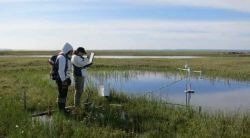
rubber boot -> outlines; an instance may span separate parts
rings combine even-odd
[[[64,112],[65,110],[65,103],[58,103],[58,107],[60,112]]]

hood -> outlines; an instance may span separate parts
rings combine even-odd
[[[65,54],[72,50],[73,50],[73,48],[71,44],[67,43],[66,42],[62,49],[62,52]]]

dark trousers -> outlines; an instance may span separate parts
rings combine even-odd
[[[59,94],[58,97],[57,101],[58,105],[60,111],[64,111],[65,110],[66,100],[67,95],[68,91],[68,87],[69,87],[68,85],[64,86],[66,85],[62,85],[62,81],[60,80],[58,80],[56,81],[57,85]]]

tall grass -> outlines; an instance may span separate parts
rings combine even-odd
[[[211,77],[218,77],[239,80],[250,80],[250,57],[206,57],[208,58],[192,59],[96,59],[94,64],[91,69],[94,70],[101,70],[105,69],[110,70],[122,70],[126,69],[133,70],[151,70],[160,71],[177,72],[177,68],[182,67],[186,64],[190,65],[192,69],[197,70],[203,70],[203,75]],[[47,58],[17,58],[19,59],[11,58],[0,58],[0,66],[5,68],[0,68],[1,74],[5,71],[16,70],[20,71],[29,70],[37,70],[38,72],[42,70],[48,70],[49,66],[47,63]]]

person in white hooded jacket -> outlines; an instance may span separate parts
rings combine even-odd
[[[86,54],[87,54],[84,48],[80,47],[74,52],[74,56],[73,54],[71,61],[73,65],[73,71],[74,79],[75,89],[74,104],[77,108],[80,104],[80,101],[82,93],[84,90],[84,86],[87,73],[87,69],[86,68],[93,64],[91,63],[89,63],[89,59],[85,57],[82,56]]]
[[[72,66],[70,62],[70,57],[72,56],[73,52],[73,48],[69,43],[65,43],[65,44],[62,49],[62,50],[57,57],[56,62],[58,69],[58,76],[56,81],[58,88],[58,92],[59,92],[57,101],[60,112],[61,111],[65,112],[66,99],[68,91],[68,87],[70,86],[71,82],[70,78],[70,74],[71,66]]]

